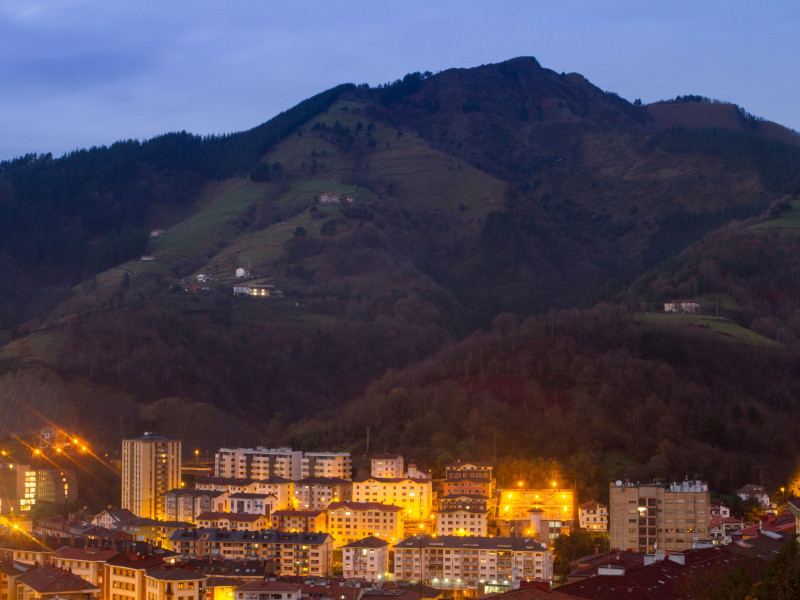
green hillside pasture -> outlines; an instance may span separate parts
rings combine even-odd
[[[792,210],[785,211],[781,214],[780,218],[768,221],[762,222],[752,226],[753,229],[773,229],[796,230],[800,230],[800,200],[791,202]]]
[[[27,336],[15,340],[0,348],[0,362],[17,362],[51,364],[58,364],[65,337],[59,330],[49,329],[34,332]]]
[[[199,204],[201,210],[169,229],[164,235],[150,241],[150,251],[159,259],[171,260],[180,257],[194,256],[214,247],[223,246],[235,238],[238,232],[229,222],[253,204],[263,199],[271,186],[267,184],[257,184],[244,177],[208,184],[201,197]]]
[[[461,214],[466,219],[482,217],[487,213],[502,207],[507,187],[505,183],[455,158],[431,148],[416,133],[394,129],[374,122],[374,127],[370,134],[376,143],[367,154],[359,159],[368,176],[387,185],[391,194],[418,210],[431,209]],[[341,101],[334,104],[326,113],[312,120],[305,126],[303,135],[288,138],[270,155],[269,161],[280,161],[286,173],[287,165],[296,177],[298,168],[304,162],[308,173],[310,161],[316,160],[323,165],[320,172],[330,175],[330,184],[323,177],[324,190],[336,193],[349,193],[334,187],[339,184],[336,169],[352,168],[338,148],[322,139],[310,129],[318,122],[324,122],[330,129],[338,121],[341,126],[350,128],[354,133],[358,121],[365,127],[358,135],[366,137],[370,118],[361,111],[362,104]],[[360,199],[365,190],[359,188],[356,195]],[[314,179],[319,180],[319,174],[313,174]]]
[[[295,301],[287,298],[258,298],[245,296],[233,298],[232,323],[235,328],[264,325],[275,322],[290,323],[301,326],[310,331],[330,329],[338,323],[338,319],[333,316],[315,313],[304,313],[302,304],[295,307]]]
[[[683,326],[696,327],[700,330],[704,329],[723,338],[756,346],[780,346],[780,344],[753,331],[726,320],[699,315],[656,313],[642,313],[635,315],[635,319],[644,322],[648,322],[672,324]]]
[[[505,183],[455,158],[431,148],[416,134],[406,133],[388,146],[379,150],[369,158],[370,169],[373,174],[389,184],[394,195],[418,210],[430,209],[463,214],[463,218],[475,218],[483,216],[493,210],[502,210],[504,197],[507,187]]]
[[[741,307],[733,298],[728,295],[722,294],[704,294],[697,297],[697,302],[699,302],[704,312],[714,313],[716,307],[716,303],[718,302],[720,311],[731,312],[739,311]]]
[[[330,179],[332,184],[341,172],[350,168],[349,163],[341,154],[340,150],[334,145],[322,138],[318,132],[308,131],[309,127],[304,127],[304,133],[299,136],[291,136],[284,140],[271,152],[266,157],[266,161],[272,164],[279,161],[283,170],[284,176],[292,180],[310,178]],[[321,191],[332,191],[325,186]]]

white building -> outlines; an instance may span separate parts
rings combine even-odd
[[[578,506],[579,514],[579,525],[581,529],[593,531],[607,531],[608,527],[608,507],[596,501],[592,500]]]
[[[437,535],[447,535],[474,536],[485,537],[487,534],[487,512],[478,507],[468,508],[463,507],[461,508],[448,508],[440,509],[437,514]]]
[[[259,447],[255,448],[221,448],[215,455],[215,472],[218,477],[265,479],[273,477],[283,478],[295,481],[308,477],[335,477],[349,480],[352,476],[352,464],[350,454],[345,452],[309,452],[295,451],[288,447],[273,448]]]
[[[378,582],[386,579],[389,573],[389,542],[374,536],[370,536],[346,545],[342,548],[343,556],[343,575],[345,579],[361,579],[372,582]]]
[[[371,477],[396,478],[403,477],[404,461],[402,455],[385,453],[383,454],[375,455],[371,457]]]
[[[436,588],[454,589],[478,586],[482,582],[494,582],[501,585],[512,585],[520,581],[542,580],[551,582],[553,574],[553,552],[534,540],[523,538],[438,536],[413,536],[395,545],[394,575],[397,581],[424,581]]]

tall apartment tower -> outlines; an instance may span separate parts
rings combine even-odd
[[[656,550],[678,551],[690,549],[695,541],[710,540],[710,497],[707,483],[700,481],[687,481],[664,484],[655,483],[643,484],[618,481],[610,485],[610,540],[612,549],[622,549],[643,552],[652,552]]]
[[[121,507],[126,508],[138,516],[156,519],[164,519],[164,496],[166,492],[180,486],[181,468],[181,441],[146,433],[142,437],[123,440],[122,449],[122,490]]]

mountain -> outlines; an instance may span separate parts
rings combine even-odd
[[[256,443],[359,447],[358,431],[334,416],[363,405],[370,384],[402,374],[404,394],[426,396],[431,379],[423,366],[459,349],[473,335],[553,310],[567,310],[570,331],[593,321],[598,301],[625,303],[631,312],[680,296],[692,296],[697,273],[715,280],[696,287],[744,310],[726,312],[736,332],[710,336],[690,362],[705,365],[722,342],[739,359],[755,349],[771,348],[764,372],[793,362],[796,350],[786,335],[795,328],[791,289],[766,305],[744,290],[778,281],[768,258],[769,241],[743,245],[727,232],[772,239],[750,219],[786,218],[800,187],[800,138],[792,131],[754,118],[734,105],[688,96],[643,107],[599,89],[577,74],[556,74],[529,57],[498,64],[407,76],[377,88],[346,84],[321,93],[248,132],[205,138],[179,133],[74,152],[64,157],[28,156],[0,164],[0,370],[4,428],[16,432],[48,420],[66,422],[115,452],[121,436],[152,428],[179,433],[189,446]],[[466,373],[467,387],[491,400],[475,405],[474,424],[500,403],[533,402],[519,391],[535,384],[535,368],[503,387],[474,381],[462,357],[447,369]],[[541,383],[532,416],[544,409],[554,431],[567,427],[577,405],[558,385],[577,386],[572,374],[554,387]],[[596,341],[604,349],[579,360],[607,360],[617,343],[640,349],[651,325],[625,315],[625,336]],[[251,270],[250,284],[274,285],[283,294],[264,298],[233,296],[236,268]],[[450,439],[483,439],[476,428],[459,434],[428,430],[442,417],[434,401],[422,438],[441,450]],[[685,406],[660,397],[675,393],[646,383],[624,397],[630,406],[655,394],[673,416]],[[695,372],[676,370],[676,387],[700,386]],[[479,444],[461,446],[464,452],[509,454],[498,440],[495,450]],[[730,256],[750,272],[746,281],[729,276]],[[604,372],[581,392],[593,396],[614,373]],[[589,439],[602,455],[626,444]],[[535,361],[552,361],[550,340],[528,342],[546,353]],[[780,277],[791,277],[793,263],[789,244]],[[657,333],[676,325],[682,340],[684,324],[653,324]],[[431,449],[407,445],[409,451],[430,458]],[[702,257],[713,252],[718,276]],[[543,455],[564,458],[563,452],[550,446]],[[766,413],[767,399],[755,399],[756,410]],[[773,323],[783,338],[769,340]],[[503,356],[496,368],[513,371]],[[401,442],[385,433],[386,444]]]

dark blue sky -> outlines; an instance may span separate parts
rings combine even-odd
[[[618,0],[502,1],[406,0],[392,3],[375,0],[308,1],[230,0],[215,2],[175,0],[1,0],[0,11],[0,160],[30,152],[62,154],[73,149],[180,130],[201,134],[233,132],[251,128],[309,96],[343,82],[378,84],[401,77],[408,72],[475,66],[525,55],[536,57],[545,68],[582,74],[602,89],[648,102],[690,93],[735,102],[754,114],[800,130],[800,2],[727,0],[657,2]]]

